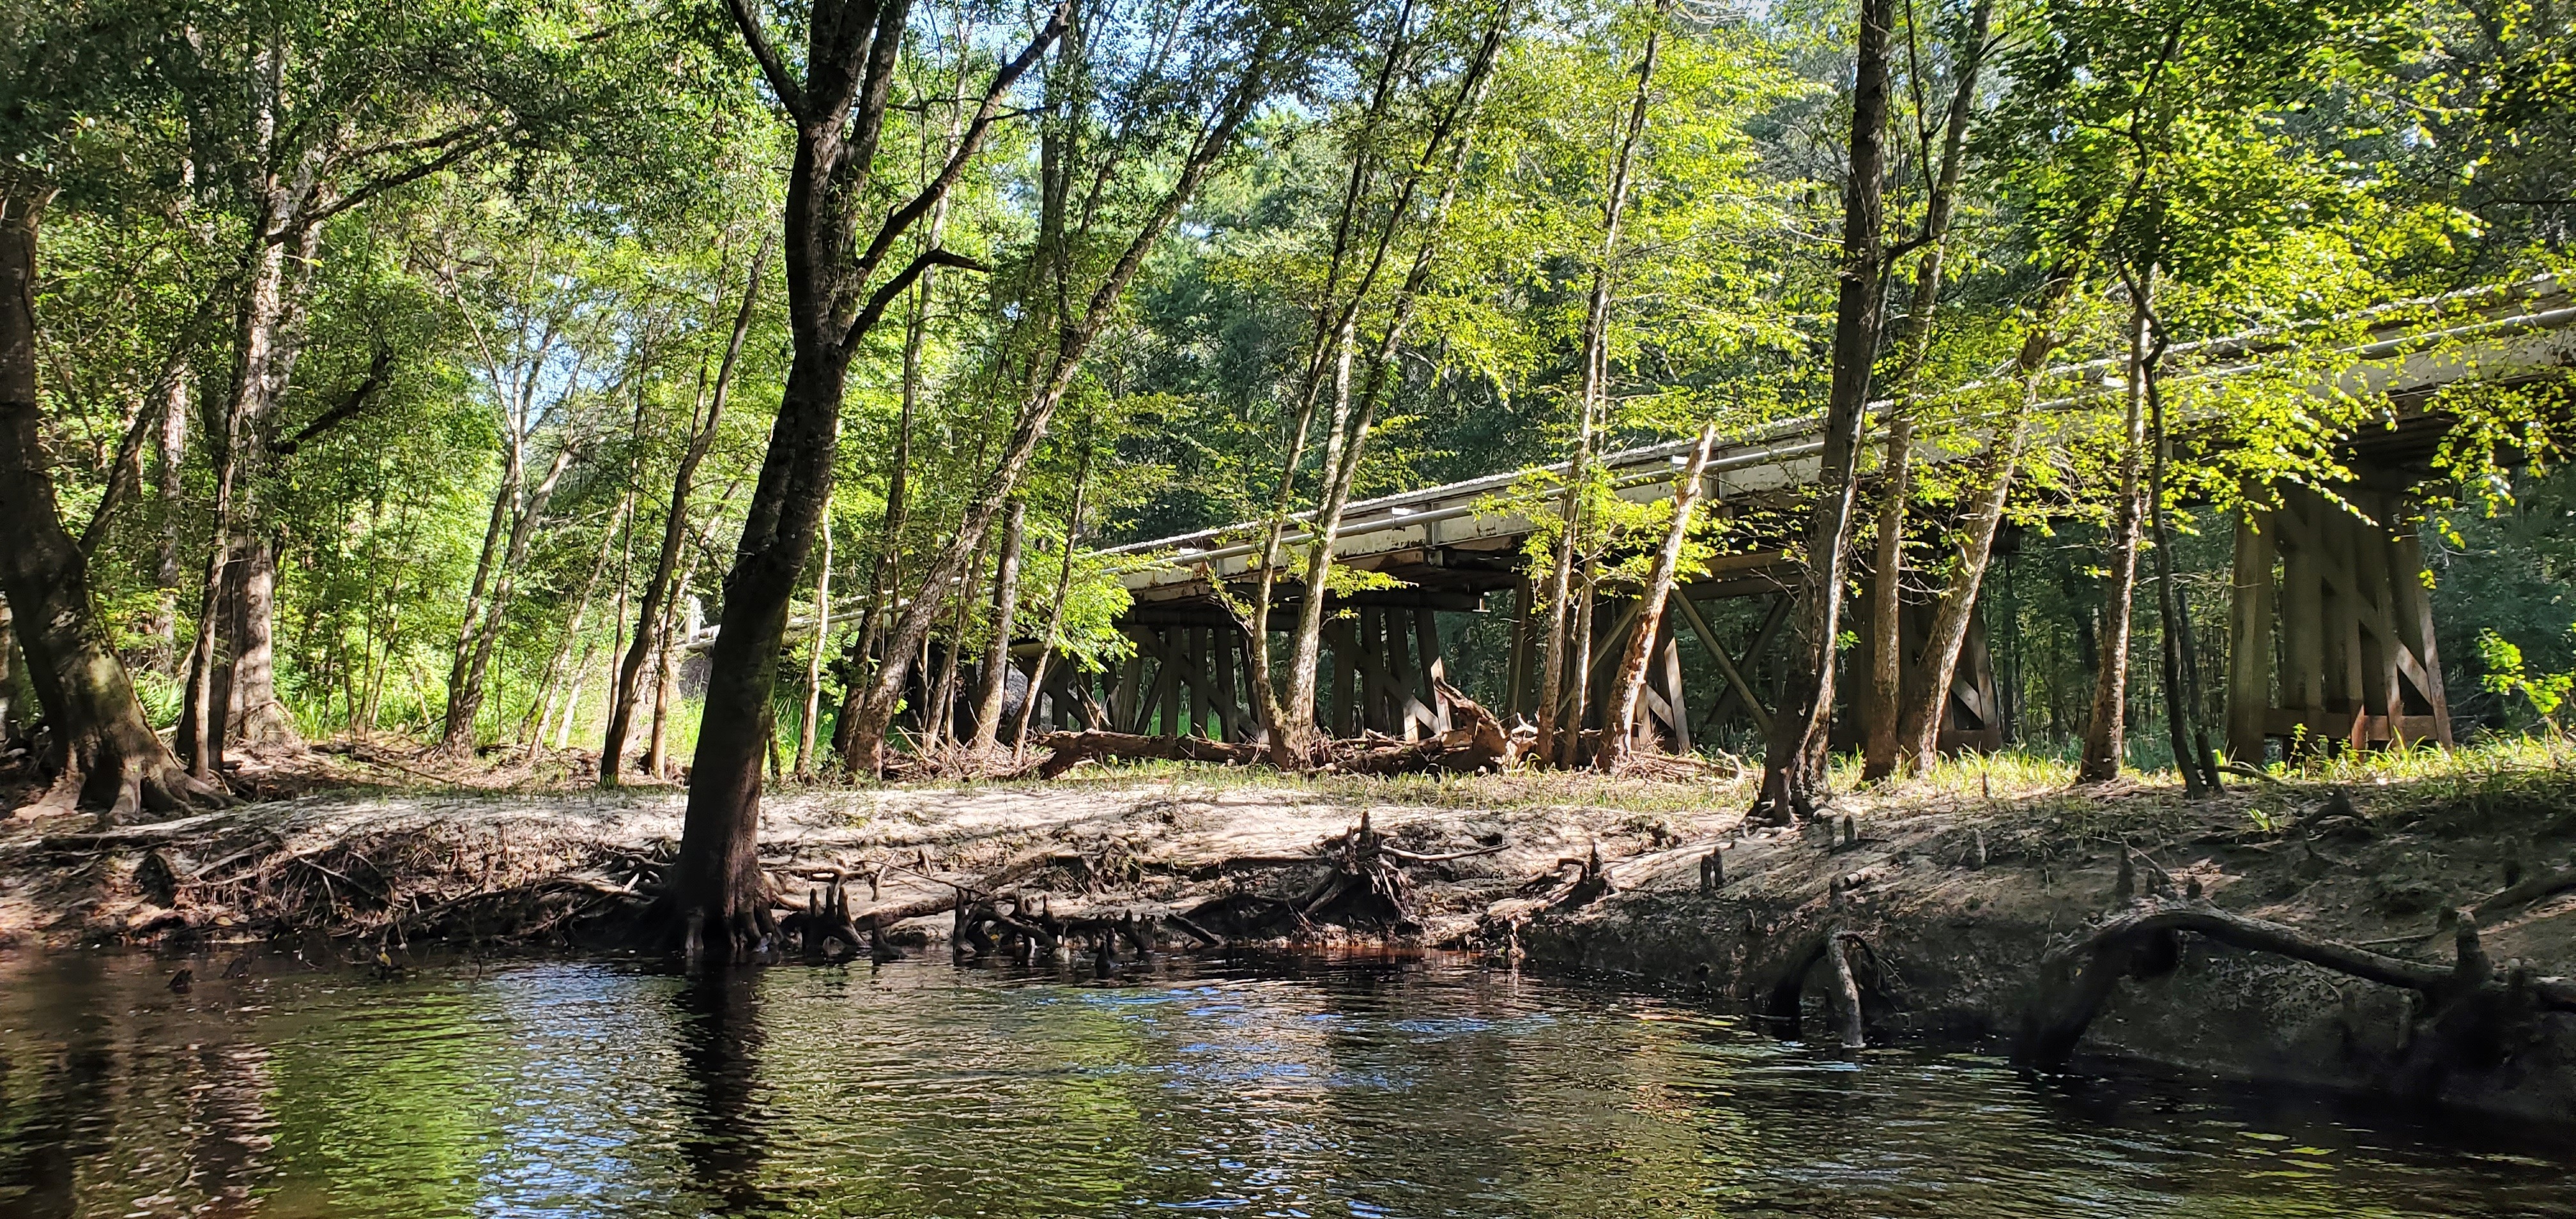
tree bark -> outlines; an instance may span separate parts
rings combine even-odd
[[[727,581],[678,851],[664,913],[685,956],[722,963],[753,953],[775,932],[768,885],[756,858],[763,763],[772,732],[772,700],[789,604],[808,558],[832,484],[837,430],[849,364],[889,307],[933,261],[967,262],[929,250],[872,291],[869,285],[891,248],[956,183],[1000,112],[1002,97],[1064,29],[1067,4],[1060,4],[1021,53],[1000,66],[953,153],[933,182],[891,213],[863,248],[857,244],[857,217],[868,204],[875,156],[903,47],[910,0],[887,0],[865,8],[848,0],[820,0],[809,9],[810,45],[801,82],[790,76],[747,0],[731,0],[732,16],[798,130],[782,225],[793,354],[781,402]],[[935,588],[955,574],[952,566],[925,586]],[[924,619],[919,597],[911,617]]]
[[[1672,593],[1697,503],[1703,491],[1705,472],[1716,437],[1716,424],[1705,424],[1701,436],[1675,486],[1672,515],[1663,544],[1657,552],[1633,629],[1627,642],[1605,714],[1597,765],[1604,771],[1615,771],[1634,751],[1639,708],[1648,665],[1652,657],[1669,597]]]
[[[53,488],[37,386],[34,300],[42,199],[13,189],[0,197],[0,588],[54,743],[47,763],[55,778],[40,807],[102,809],[113,822],[223,799],[215,789],[190,777],[154,733],[97,616],[88,581],[88,560],[63,524]]]
[[[1926,246],[1918,266],[1906,322],[1905,351],[1897,374],[1885,450],[1883,498],[1878,516],[1869,619],[1871,670],[1860,718],[1865,727],[1864,781],[1881,780],[1896,772],[1903,761],[1899,744],[1904,662],[1901,625],[1904,542],[1912,485],[1912,457],[1918,384],[1933,335],[1932,319],[1939,303],[1948,234],[1964,159],[1964,140],[1971,116],[1991,18],[1992,0],[1981,0],[1974,9],[1958,68],[1958,79],[1945,116],[1942,146],[1919,240]]]
[[[2078,782],[2095,783],[2116,780],[2122,765],[2131,628],[2144,512],[2141,459],[2145,445],[2144,372],[2149,287],[2134,296],[2129,329],[2126,398],[2119,465],[2119,496],[2107,536],[2109,565],[2100,624],[2101,657],[2078,770]]]
[[[662,627],[688,532],[689,501],[699,467],[716,439],[729,392],[753,318],[770,248],[766,241],[756,253],[702,420],[697,422],[676,468],[665,514],[663,535],[653,568],[638,598],[637,627],[613,682],[599,768],[599,783],[606,788],[618,785],[645,667],[663,646]]]
[[[1825,422],[1817,501],[1807,533],[1798,657],[1792,662],[1786,696],[1773,724],[1761,790],[1749,815],[1754,821],[1782,823],[1809,816],[1828,794],[1825,752],[1833,707],[1835,651],[1856,489],[1856,463],[1882,318],[1880,223],[1892,0],[1861,0],[1857,66],[1831,384]]]

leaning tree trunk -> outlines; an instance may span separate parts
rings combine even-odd
[[[1858,38],[1858,75],[1855,89],[1833,363],[1819,475],[1818,498],[1807,533],[1799,653],[1768,744],[1763,784],[1751,813],[1754,820],[1781,823],[1808,816],[1828,793],[1825,754],[1833,703],[1835,646],[1857,482],[1856,463],[1882,317],[1880,221],[1892,0],[1862,0]]]
[[[1637,147],[1647,123],[1664,16],[1671,10],[1673,0],[1661,0],[1646,44],[1604,203],[1604,228],[1599,258],[1594,269],[1582,334],[1578,429],[1575,450],[1568,464],[1567,486],[1548,589],[1550,593],[1542,637],[1541,674],[1537,720],[1539,754],[1570,766],[1581,730],[1583,697],[1589,670],[1588,623],[1575,632],[1582,638],[1568,639],[1568,614],[1588,615],[1590,584],[1583,584],[1581,610],[1574,610],[1575,564],[1585,526],[1584,497],[1605,398],[1612,284]],[[1573,708],[1570,724],[1561,724],[1558,707],[1571,683]]]
[[[507,542],[498,560],[482,622],[468,624],[471,645],[458,657],[461,679],[451,684],[441,751],[449,757],[470,758],[475,747],[476,723],[485,695],[486,677],[514,595],[517,573],[525,563],[537,526],[576,450],[568,441],[558,452],[543,477],[516,506]]]
[[[1081,319],[1065,326],[1049,377],[1022,408],[999,463],[985,475],[957,536],[951,538],[922,575],[921,588],[934,591],[963,576],[1018,482],[1092,344],[1108,321],[1149,253],[1223,155],[1233,148],[1235,134],[1267,88],[1272,57],[1280,50],[1281,27],[1267,25],[1215,117],[1202,133],[1152,213],[1140,224],[1117,261],[1094,290]],[[853,719],[849,754],[854,767],[871,774],[883,772],[885,738],[910,673],[913,650],[922,645],[939,609],[939,597],[916,596],[889,637],[883,663]]]
[[[1596,760],[1601,771],[1615,771],[1635,749],[1636,722],[1648,665],[1676,579],[1716,434],[1716,424],[1704,425],[1701,436],[1675,486],[1672,515],[1663,544],[1656,554],[1644,595],[1614,683],[1612,698],[1604,708],[1602,742]]]
[[[5,596],[40,707],[52,731],[54,783],[39,806],[104,810],[112,821],[222,799],[215,789],[190,777],[153,731],[91,599],[86,558],[62,523],[46,454],[36,374],[34,295],[41,200],[16,193],[0,197],[0,596]]]
[[[1869,618],[1871,668],[1860,717],[1865,728],[1863,778],[1874,781],[1892,776],[1905,761],[1900,742],[1904,661],[1901,622],[1904,539],[1911,496],[1916,397],[1933,333],[1932,322],[1942,287],[1947,237],[1964,160],[1964,146],[1991,19],[1992,0],[1978,0],[1964,44],[1957,81],[1946,115],[1942,150],[1920,238],[1927,245],[1917,269],[1886,442],[1883,497],[1878,517]]]
[[[1937,602],[1933,622],[1916,662],[1915,682],[1898,718],[1899,760],[1919,772],[1930,767],[1937,757],[1939,732],[1947,712],[1949,692],[1973,617],[2038,405],[2045,363],[2057,346],[2056,310],[2075,280],[2070,263],[2051,274],[2035,307],[2035,323],[2017,354],[2015,372],[2020,381],[2021,401],[2001,440],[1994,445],[1992,478],[1978,495],[1957,541],[1961,555]]]
[[[2132,303],[2126,400],[2119,466],[2119,496],[2109,534],[2110,559],[2101,618],[2101,657],[2079,765],[2078,781],[2090,784],[2117,779],[2122,760],[2131,629],[2144,512],[2142,478],[2144,438],[2144,333],[2147,302],[2142,299]]]

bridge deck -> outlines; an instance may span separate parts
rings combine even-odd
[[[2373,310],[2385,319],[2339,352],[2345,366],[2332,388],[2356,396],[2386,396],[2400,405],[2388,429],[2350,438],[2353,449],[2378,466],[2419,465],[2438,441],[2443,423],[2413,407],[2444,386],[2467,379],[2509,381],[2576,364],[2576,300],[2558,276]],[[1481,594],[1515,584],[1515,550],[1533,530],[1525,512],[1507,499],[1530,471],[1513,471],[1349,504],[1333,548],[1338,562],[1391,574],[1412,586],[1401,594],[1357,594],[1351,601],[1472,609]],[[1221,620],[1225,611],[1210,598],[1208,579],[1243,581],[1254,571],[1262,525],[1248,522],[1120,546],[1107,552],[1138,560],[1122,579],[1136,601],[1129,618],[1141,624]],[[1715,449],[1704,490],[1712,504],[1743,506],[1813,482],[1820,468],[1821,416],[1810,415],[1749,429]],[[2276,333],[2261,332],[2175,347],[2167,354],[2175,387],[2244,375],[2285,344]],[[1618,451],[1602,457],[1622,495],[1640,502],[1663,498],[1694,440],[1685,438]],[[2063,410],[2116,392],[2117,361],[2095,361],[2052,369],[2047,383],[2060,388],[2042,410]],[[1722,558],[1711,580],[1750,589],[1777,572],[1779,551]],[[1302,512],[1287,539],[1292,546],[1312,540]],[[1938,463],[1961,455],[1926,445],[1918,458]],[[1566,463],[1545,467],[1561,476]]]

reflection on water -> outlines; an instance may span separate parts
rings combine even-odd
[[[1759,1039],[1688,1005],[1556,985],[1446,961],[1171,962],[1109,982],[909,961],[872,969],[784,967],[695,980],[614,962],[455,963],[395,982],[274,962],[173,995],[165,964],[134,956],[0,959],[0,1216],[248,1215],[1140,1215],[1198,1211],[1267,1216],[2139,1216],[2520,1215],[2576,1212],[2569,1144],[2355,1119],[2307,1104],[2153,1083],[2066,1085],[2029,1081],[1987,1059],[1925,1051],[1874,1052],[1859,1062]]]

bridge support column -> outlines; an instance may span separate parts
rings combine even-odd
[[[2238,760],[2259,765],[2269,739],[2282,739],[2289,750],[2322,748],[2332,741],[2351,748],[2453,741],[2428,595],[2420,579],[2422,551],[2396,494],[2348,489],[2341,497],[2371,519],[2364,520],[2306,486],[2283,486],[2277,509],[2249,509],[2240,517],[2231,585],[2227,731],[2228,753]]]

